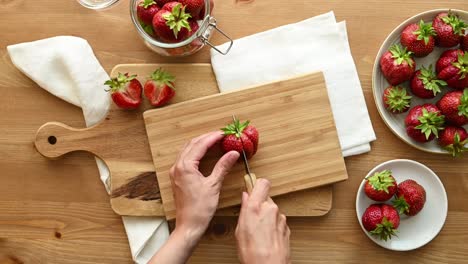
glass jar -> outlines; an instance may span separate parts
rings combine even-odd
[[[193,33],[190,37],[180,42],[172,43],[163,42],[156,39],[145,31],[138,18],[137,13],[137,6],[143,0],[130,0],[130,12],[132,21],[138,33],[148,47],[155,52],[164,56],[187,56],[195,53],[201,49],[207,44],[223,55],[227,55],[233,44],[233,40],[217,27],[216,20],[215,18],[211,16],[210,0],[204,0],[205,4],[205,12],[202,20],[198,21],[199,27],[197,31]],[[218,31],[222,35],[229,40],[230,43],[225,50],[220,50],[211,43],[209,41],[214,30]]]

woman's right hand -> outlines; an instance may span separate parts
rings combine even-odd
[[[272,263],[285,264],[290,263],[290,230],[287,225],[285,215],[279,213],[279,208],[268,195],[270,188],[270,182],[265,179],[258,179],[250,195],[244,192],[242,198],[242,205],[238,222],[235,234],[237,240],[239,257],[242,264]]]

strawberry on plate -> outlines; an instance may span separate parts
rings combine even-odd
[[[454,49],[452,50],[448,50],[442,53],[436,64],[436,70],[438,74],[438,78],[443,80],[447,82],[448,86],[458,89],[463,89],[468,88],[468,53],[458,49]]]
[[[441,112],[445,117],[447,123],[452,124],[456,126],[462,126],[468,124],[468,88],[463,91],[458,90],[456,91],[450,92],[444,95],[437,103],[437,105]]]
[[[111,93],[111,97],[116,105],[121,108],[128,109],[134,109],[138,108],[142,100],[141,96],[142,90],[142,86],[140,82],[136,79],[136,75],[129,76],[128,73],[123,74],[118,72],[118,76],[109,80],[104,83],[111,88],[107,91]]]
[[[150,77],[146,82],[144,86],[144,93],[146,97],[150,102],[151,106],[160,107],[166,105],[175,95],[175,87],[174,83],[176,78],[167,72],[160,68],[153,72]]]
[[[443,12],[438,14],[434,19],[432,25],[436,33],[437,34],[435,38],[436,40],[435,45],[442,47],[451,47],[455,46],[459,44],[462,37],[464,35],[467,24],[462,21],[458,16],[453,13],[449,11],[450,12]]]
[[[250,125],[250,120],[243,123],[236,119],[236,122],[229,124],[225,127],[221,129],[224,133],[224,137],[221,143],[222,150],[226,153],[230,151],[236,151],[242,153],[243,148],[248,159],[249,159],[256,153],[258,148],[259,134],[257,130],[254,126]]]
[[[403,113],[409,110],[411,102],[412,97],[407,93],[406,89],[399,86],[390,86],[384,90],[383,97],[383,101],[385,108],[389,111],[394,114],[398,114]]]
[[[159,7],[158,6],[154,0],[143,0],[138,4],[137,9],[137,15],[141,22],[142,22],[147,25],[151,25],[154,15],[159,11]]]
[[[408,179],[398,184],[397,192],[396,194],[397,198],[393,202],[393,204],[398,211],[402,214],[403,213],[409,216],[413,216],[419,213],[423,208],[426,201],[426,192],[424,188],[414,180]]]
[[[417,96],[424,99],[429,99],[433,98],[437,96],[437,94],[441,92],[441,87],[448,85],[445,81],[438,79],[436,75],[433,71],[433,67],[431,64],[428,69],[423,66],[420,69],[416,71],[411,80],[410,85],[412,93]]]
[[[438,141],[439,145],[450,153],[454,157],[459,157],[464,152],[468,151],[468,147],[466,147],[468,140],[468,133],[463,127],[447,126],[441,133]]]
[[[416,106],[410,110],[405,120],[406,130],[408,136],[418,142],[425,143],[430,141],[439,136],[439,131],[443,130],[445,121],[444,117],[436,106],[432,104],[425,104]]]
[[[362,223],[365,229],[370,232],[370,234],[378,236],[382,240],[386,241],[396,235],[396,231],[399,226],[400,222],[400,217],[397,211],[393,206],[385,204],[371,204],[366,210],[362,216]]]
[[[202,9],[203,9],[205,5],[204,0],[179,0],[179,2],[186,6],[186,11],[191,14],[192,17],[194,18],[198,18]]]
[[[409,25],[405,27],[401,34],[400,39],[401,44],[414,54],[414,56],[418,57],[422,57],[426,56],[432,52],[435,45],[435,41],[434,37],[436,34],[433,27],[430,23],[425,23],[422,19],[418,24],[414,23]]]
[[[365,183],[364,189],[367,196],[371,199],[375,201],[381,201],[381,202],[389,200],[396,193],[397,185],[395,178],[392,175],[392,171],[388,170],[383,170],[385,171],[378,172],[371,176],[366,178]]]
[[[167,42],[179,42],[184,40],[191,35],[192,30],[191,26],[197,22],[190,23],[189,19],[191,18],[191,15],[185,12],[185,7],[180,3],[173,6],[172,10],[168,10],[164,7],[154,15],[152,23],[153,27],[156,36]]]
[[[412,53],[405,48],[403,48],[397,44],[390,47],[388,51],[384,53],[380,60],[380,67],[383,74],[389,83],[389,84],[394,86],[399,84],[410,79],[415,71],[416,64],[413,58],[411,57]]]

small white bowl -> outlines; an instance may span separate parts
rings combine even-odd
[[[374,201],[367,197],[364,190],[365,179],[364,178],[358,190],[356,200],[356,209],[357,217],[362,229],[367,236],[378,245],[391,250],[400,251],[407,251],[416,249],[425,245],[435,238],[442,228],[446,219],[448,208],[447,196],[444,186],[436,174],[430,169],[424,165],[415,161],[400,159],[385,162],[377,166],[368,173],[367,177],[377,172],[390,169],[398,184],[407,179],[412,179],[416,181],[426,189],[426,202],[423,209],[415,216],[410,217],[405,215],[400,215],[400,225],[398,229],[397,236],[386,241],[380,240],[376,237],[372,236],[362,225],[362,216],[369,205],[376,203],[380,203]],[[391,204],[391,199],[385,203]]]
[[[384,41],[379,50],[375,59],[373,70],[372,83],[372,88],[375,102],[379,113],[383,120],[395,135],[408,144],[420,150],[432,153],[441,154],[450,154],[439,146],[436,139],[428,143],[420,143],[415,141],[406,134],[406,128],[404,122],[407,113],[398,114],[396,115],[388,112],[383,104],[383,92],[389,85],[387,81],[381,72],[379,63],[381,57],[389,48],[392,44],[400,43],[400,34],[406,26],[412,23],[418,23],[422,18],[426,23],[432,21],[435,16],[439,13],[448,11],[448,9],[437,9],[424,12],[414,16],[406,20],[393,30]],[[420,58],[415,58],[417,70],[423,65],[427,67],[432,64],[435,71],[435,64],[443,51],[448,50],[448,48],[443,48],[435,47],[434,51],[426,57]],[[427,103],[431,103],[435,104],[442,96],[440,93],[436,98],[429,100],[420,99],[413,95],[411,107]],[[451,9],[451,11],[459,15],[461,19],[468,21],[468,12],[463,10]],[[404,87],[411,93],[408,81],[400,85]],[[452,88],[444,88],[443,93],[453,90]],[[464,127],[468,129],[468,125]]]

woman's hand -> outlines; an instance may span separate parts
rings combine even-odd
[[[264,179],[258,179],[254,188],[250,195],[244,192],[242,198],[242,205],[238,223],[235,234],[238,244],[238,252],[240,260],[242,264],[272,263],[285,264],[290,263],[290,245],[289,240],[290,234],[290,230],[287,225],[285,215],[279,213],[278,207],[269,196],[270,182]]]

